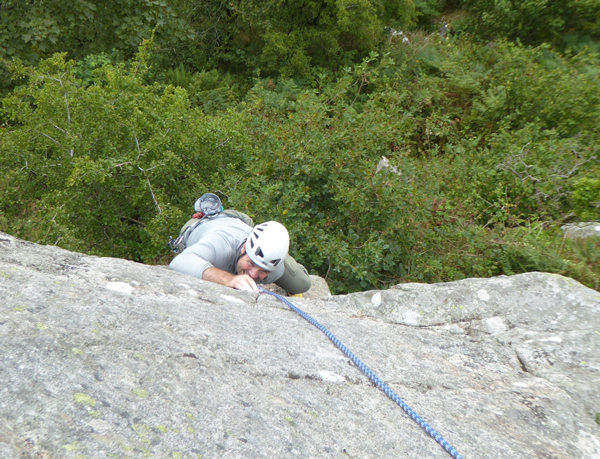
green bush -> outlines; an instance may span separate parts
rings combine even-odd
[[[380,45],[385,25],[408,26],[416,16],[413,0],[341,0],[281,2],[277,0],[244,1],[202,0],[191,2],[184,0],[123,0],[108,2],[104,0],[47,2],[30,2],[23,0],[8,0],[0,3],[0,58],[17,58],[30,65],[57,52],[68,52],[70,58],[83,59],[87,56],[118,55],[130,60],[141,42],[153,36],[156,46],[152,58],[156,66],[149,78],[161,80],[171,68],[171,82],[182,64],[188,72],[218,70],[223,73],[231,72],[245,78],[261,74],[291,76],[309,78],[315,73],[315,68],[336,70],[359,61]],[[0,95],[13,87],[6,69],[0,66]],[[208,95],[200,103],[208,108]]]
[[[505,240],[514,229],[568,216],[571,211],[572,182],[580,174],[590,174],[598,168],[593,158],[598,81],[576,58],[553,68],[540,60],[544,49],[527,49],[504,42],[494,50],[460,42],[427,39],[429,43],[421,45],[413,35],[413,45],[392,47],[395,60],[370,58],[334,82],[324,75],[312,89],[304,89],[291,81],[265,82],[255,87],[248,101],[248,134],[256,154],[247,164],[252,182],[238,183],[230,201],[236,205],[255,208],[259,220],[274,215],[295,230],[294,245],[300,259],[316,272],[327,275],[335,291],[361,290],[406,281],[438,281],[537,270],[565,273],[570,270],[567,258],[544,246],[543,241],[522,234],[515,240]],[[579,94],[566,89],[566,81],[579,78],[587,79],[588,86]],[[391,166],[381,172],[374,173],[383,155]],[[501,84],[506,89],[492,93]]]
[[[600,180],[584,177],[575,182],[573,196],[573,209],[581,221],[592,221],[600,219]]]
[[[232,5],[216,2],[222,9],[237,8],[226,24],[236,24],[211,56],[217,62],[227,52],[232,65],[270,68],[281,76],[255,77],[253,88],[244,95],[245,81],[230,73],[171,63],[169,72],[150,67],[152,51],[146,43],[135,59],[119,63],[119,52],[93,54],[74,63],[59,55],[30,68],[14,62],[9,65],[20,86],[2,101],[4,125],[0,127],[0,166],[6,173],[0,180],[0,228],[20,237],[82,251],[152,262],[166,262],[170,255],[165,241],[188,219],[194,199],[206,191],[219,192],[226,206],[247,212],[255,221],[277,219],[290,228],[293,254],[313,272],[327,278],[334,293],[386,287],[399,282],[436,282],[539,270],[569,275],[596,289],[600,278],[599,245],[565,242],[557,229],[562,222],[597,210],[599,80],[598,55],[588,51],[563,55],[545,45],[533,48],[501,40],[487,47],[462,36],[443,39],[437,34],[407,33],[409,44],[394,39],[382,48],[387,54],[370,53],[361,63],[337,72],[334,67],[366,53],[368,48],[343,47],[350,35],[335,34],[336,27],[296,22],[298,42],[272,42],[288,46],[289,54],[268,55],[264,37],[289,29],[262,28],[260,20],[242,37],[243,25],[252,17],[265,19],[264,4]],[[345,55],[328,69],[316,69],[311,43],[317,31],[333,36]],[[366,14],[351,19],[366,26],[355,34],[367,33],[376,20]],[[311,58],[308,66],[291,64],[296,52]],[[292,5],[275,15],[291,14]]]
[[[401,175],[384,171],[375,173],[381,154],[387,151],[389,121],[382,110],[358,112],[342,99],[353,86],[353,74],[325,89],[321,94],[296,88],[289,81],[282,92],[258,85],[249,99],[247,113],[247,135],[254,142],[250,151],[255,152],[247,163],[247,180],[229,185],[229,203],[235,207],[253,208],[255,220],[276,218],[291,228],[294,253],[313,270],[327,275],[336,291],[358,290],[391,282],[406,272],[407,250],[412,247],[422,221],[419,210],[427,211],[421,201],[427,199],[425,191],[416,187],[413,179],[414,161],[409,158],[400,159]],[[329,99],[339,97],[335,104],[328,104]],[[368,72],[367,67],[361,67],[357,73]]]
[[[581,174],[592,174],[597,171],[596,146],[598,139],[596,114],[599,106],[600,81],[596,70],[597,56],[585,53],[569,58],[560,55],[559,66],[548,66],[547,46],[534,49],[503,42],[492,47],[481,46],[462,40],[432,41],[429,37],[419,42],[415,36],[411,47],[398,45],[390,51],[395,60],[404,64],[398,66],[395,86],[407,90],[375,91],[381,102],[399,113],[409,113],[412,121],[397,137],[396,147],[416,155],[447,162],[447,170],[441,179],[447,198],[460,201],[474,212],[470,218],[483,225],[515,226],[530,218],[555,219],[570,213],[573,180]]]
[[[75,62],[66,60],[64,55],[57,55],[32,68],[17,63],[9,64],[15,76],[27,76],[28,82],[2,101],[4,114],[8,121],[1,129],[0,166],[7,172],[0,187],[0,211],[3,230],[44,243],[60,244],[69,249],[139,260],[151,260],[165,254],[167,234],[175,234],[186,216],[184,211],[200,192],[216,189],[226,175],[238,174],[245,161],[239,154],[243,136],[235,126],[237,117],[233,114],[215,119],[189,107],[186,91],[171,86],[143,85],[144,60],[140,60],[128,70],[121,66],[104,65],[93,72],[95,84],[89,85],[75,76]]]
[[[216,53],[225,65],[261,70],[270,75],[295,76],[306,77],[312,74],[312,67],[337,69],[363,58],[378,45],[383,36],[384,20],[408,25],[414,17],[414,6],[411,0],[390,1],[382,0],[361,0],[350,2],[346,0],[330,0],[322,1],[306,0],[284,3],[274,0],[240,2],[236,4],[222,3],[220,7],[227,15],[219,17],[232,18],[220,23],[230,40]]]
[[[236,91],[236,85],[229,74],[223,75],[216,70],[197,72],[187,72],[181,64],[180,67],[167,73],[167,81],[176,86],[185,88],[187,92],[192,106],[201,108],[205,114],[216,114],[217,112],[224,111],[235,106],[237,102]]]
[[[65,0],[49,2],[32,2],[24,0],[4,0],[0,6],[0,58],[18,58],[29,64],[37,63],[40,58],[48,57],[56,52],[69,52],[71,57],[81,57],[91,54],[110,53],[115,48],[132,57],[142,40],[150,38],[157,25],[156,38],[160,46],[172,47],[194,34],[184,19],[186,6],[183,1],[123,0],[114,1],[96,0],[87,1],[73,0]]]
[[[488,39],[503,38],[518,39],[523,43],[537,45],[544,42],[548,43],[565,44],[568,33],[584,36],[592,36],[598,38],[600,34],[600,2],[596,0],[526,0],[516,1],[494,0],[464,0],[463,4],[467,10],[474,12],[475,16],[472,26],[479,34]]]

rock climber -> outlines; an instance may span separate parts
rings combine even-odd
[[[287,229],[280,223],[273,221],[262,223],[253,227],[247,224],[249,217],[234,211],[221,211],[207,219],[199,221],[186,236],[183,251],[172,260],[169,267],[176,271],[243,291],[258,292],[257,283],[262,284],[275,283],[290,294],[300,294],[305,292],[311,287],[311,281],[306,269],[288,254],[289,244],[289,235]],[[240,216],[246,217],[246,222]]]

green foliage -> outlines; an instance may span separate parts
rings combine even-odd
[[[584,177],[575,182],[573,196],[573,210],[582,221],[592,221],[600,219],[600,180]]]
[[[406,179],[395,174],[375,174],[375,169],[386,142],[387,116],[380,110],[360,113],[342,99],[356,88],[356,77],[365,78],[373,72],[367,63],[320,93],[298,89],[292,82],[283,83],[280,93],[258,84],[248,102],[248,137],[253,140],[256,153],[247,164],[247,181],[230,186],[230,204],[235,207],[252,208],[256,219],[276,218],[293,229],[293,247],[300,249],[298,258],[318,272],[327,273],[335,290],[351,289],[356,290],[380,284],[382,272],[391,278],[402,272],[407,248],[415,241],[419,212],[407,212],[411,205],[419,209],[419,200],[426,199],[410,178],[414,167],[410,158],[403,158],[402,166],[406,171]],[[353,141],[361,137],[360,145]]]
[[[567,268],[567,264],[556,251],[548,251],[542,250],[534,245],[522,244],[517,245],[509,245],[503,248],[498,260],[504,274],[508,275],[512,275],[517,273],[539,271],[543,272],[564,273]]]
[[[228,74],[222,75],[215,68],[211,71],[193,72],[187,71],[182,64],[177,68],[167,71],[166,80],[173,85],[185,88],[188,93],[191,105],[202,109],[204,113],[211,114],[215,114],[233,107],[237,99],[236,94],[236,86],[233,82],[232,77]]]
[[[523,43],[538,45],[544,42],[549,43],[564,44],[575,35],[581,37],[593,37],[598,38],[600,34],[600,0],[529,0],[513,1],[491,0],[464,0],[465,7],[476,14],[471,27],[484,37],[490,39],[505,37],[514,40],[518,39]]]
[[[567,275],[597,289],[600,278],[600,242],[564,240],[558,228],[564,221],[598,218],[600,195],[598,154],[600,99],[600,56],[591,49],[563,52],[547,44],[534,47],[502,40],[483,45],[463,34],[443,39],[439,34],[406,29],[408,23],[439,24],[438,12],[458,5],[456,1],[393,2],[388,0],[268,2],[183,1],[164,4],[153,2],[147,20],[126,39],[89,34],[101,41],[90,54],[87,39],[57,16],[56,47],[72,46],[75,62],[60,54],[31,66],[5,60],[14,80],[10,94],[1,101],[0,158],[0,228],[18,236],[71,249],[150,262],[168,262],[167,234],[174,235],[188,218],[193,201],[205,191],[219,192],[226,206],[246,212],[256,221],[277,219],[290,228],[293,254],[313,272],[326,277],[335,293],[385,287],[400,282],[434,282],[541,270]],[[499,21],[492,37],[507,35],[501,13],[529,25],[527,13],[521,19],[511,13],[541,5],[533,0],[522,5],[494,2],[484,11]],[[133,43],[151,34],[160,17],[174,21],[155,30],[154,40],[144,40],[135,57],[128,59]],[[408,41],[383,35],[385,25],[401,29]],[[549,20],[558,9],[549,8],[542,14],[557,31],[563,26]],[[101,12],[119,23],[120,14],[107,7]],[[481,2],[472,2],[475,17],[482,16]],[[18,13],[1,5],[2,18]],[[134,18],[139,6],[124,2]],[[38,4],[35,8],[60,10],[61,6]],[[194,34],[175,34],[177,24]],[[581,15],[581,28],[595,22]],[[39,33],[39,43],[53,35]],[[535,34],[522,41],[541,41]]]
[[[185,88],[189,87],[193,77],[193,73],[186,70],[182,63],[177,68],[173,69],[169,69],[166,74],[166,81],[174,86]]]
[[[396,60],[408,63],[400,68],[400,86],[410,88],[403,96],[402,110],[411,112],[413,123],[404,132],[397,145],[401,149],[408,149],[414,154],[438,159],[442,154],[449,163],[443,180],[448,199],[458,199],[475,211],[471,218],[484,225],[515,226],[535,215],[539,219],[553,219],[569,213],[573,179],[580,174],[591,174],[597,170],[596,147],[598,136],[596,116],[599,105],[600,81],[590,62],[598,63],[598,56],[583,54],[570,59],[560,56],[560,66],[547,66],[546,46],[533,49],[502,42],[491,48],[454,40],[423,46],[413,37],[413,47],[397,46],[392,53]]]
[[[317,272],[327,274],[334,291],[360,290],[411,280],[428,282],[536,270],[576,274],[589,285],[596,274],[574,268],[565,255],[545,246],[546,241],[515,230],[570,214],[573,182],[581,174],[592,174],[597,168],[594,155],[599,82],[582,55],[569,60],[561,56],[561,66],[548,66],[543,58],[546,48],[528,49],[503,42],[494,49],[453,41],[418,43],[419,36],[412,36],[413,46],[396,45],[393,49],[394,61],[372,57],[334,82],[324,75],[313,90],[303,89],[292,81],[264,82],[255,87],[249,100],[249,138],[254,140],[255,155],[248,164],[252,182],[238,183],[230,198],[232,204],[256,209],[256,219],[276,217],[296,231],[294,244],[300,259]],[[566,81],[583,80],[586,88],[577,93]],[[376,174],[381,156],[386,156],[391,166]]]
[[[596,290],[600,289],[600,238],[595,238],[567,240],[557,226],[552,227],[544,223],[534,223],[508,230],[503,237],[492,242],[495,263],[501,274],[510,275],[518,273],[535,271],[555,273],[571,277]]]
[[[98,0],[67,0],[44,2],[33,2],[25,0],[5,0],[0,3],[0,59],[18,59],[29,65],[37,63],[40,59],[49,57],[58,52],[68,52],[70,58],[83,59],[92,54],[98,58],[109,56],[112,62],[132,58],[141,42],[153,36],[158,46],[154,54],[169,61],[166,66],[171,66],[177,49],[194,39],[196,33],[186,19],[188,5],[186,0],[120,0],[116,1]],[[11,80],[10,72],[0,64],[0,97],[20,83]],[[90,62],[84,66],[94,64]]]
[[[418,19],[421,24],[425,24],[434,20],[439,17],[444,8],[446,2],[443,0],[415,0],[415,8],[417,13]]]
[[[83,1],[79,0],[64,0],[52,2],[32,2],[24,0],[4,0],[0,6],[0,58],[11,58],[16,57],[30,64],[36,63],[41,58],[58,51],[69,51],[72,57],[80,57],[89,54],[109,53],[114,49],[121,50],[130,56],[134,54],[140,43],[151,36],[153,30],[158,26],[157,41],[163,46],[174,46],[184,38],[194,34],[181,16],[185,5],[183,1],[125,0],[112,1],[100,0]]]
[[[57,55],[33,67],[25,67],[18,62],[9,65],[15,76],[28,76],[28,83],[3,100],[3,110],[8,121],[0,133],[0,165],[7,173],[0,188],[0,219],[5,230],[44,243],[58,243],[71,249],[141,260],[150,260],[163,254],[166,235],[176,233],[182,219],[186,218],[182,211],[203,190],[212,190],[226,176],[239,170],[244,162],[237,152],[242,136],[235,127],[236,116],[213,119],[190,107],[186,92],[171,86],[142,85],[144,62],[141,58],[128,71],[122,66],[105,65],[92,72],[96,84],[90,85],[76,76],[76,62],[65,60],[65,55]]]
[[[341,0],[282,2],[278,0],[227,1],[223,0],[146,0],[92,1],[70,0],[58,2],[30,2],[23,0],[6,0],[0,6],[0,58],[17,58],[30,65],[57,52],[68,52],[70,58],[83,58],[91,54],[97,56],[119,53],[126,58],[132,57],[140,43],[155,34],[154,62],[165,71],[175,65],[183,64],[187,70],[216,69],[244,73],[249,71],[288,76],[310,76],[314,67],[337,69],[361,59],[379,45],[385,24],[407,26],[416,15],[412,0]],[[178,67],[167,77],[171,81],[182,68]]]
[[[115,55],[111,56],[105,53],[98,54],[91,54],[76,62],[76,66],[74,70],[74,74],[76,78],[82,81],[84,85],[88,86],[94,83],[94,70],[98,69],[106,65],[112,64],[116,64],[121,60]]]
[[[566,241],[560,254],[565,260],[567,264],[567,268],[562,274],[571,277],[596,290],[600,290],[600,238],[595,237],[591,237],[584,240],[578,240]]]
[[[382,0],[360,0],[356,1],[340,0],[282,2],[278,0],[257,0],[231,3],[220,0],[204,0],[195,9],[191,17],[199,42],[193,46],[202,52],[194,56],[194,60],[208,66],[218,63],[231,70],[258,69],[271,75],[281,75],[285,77],[310,75],[313,67],[337,69],[365,56],[377,46],[382,37],[384,21],[405,24],[410,23],[414,16],[414,6],[411,0],[392,1]]]
[[[457,224],[452,206],[444,207],[436,200],[441,190],[430,175],[442,170],[428,163],[428,169],[421,168],[419,159],[411,156],[410,148],[399,148],[402,137],[409,138],[414,119],[409,112],[402,115],[402,107],[382,103],[380,92],[363,98],[363,92],[371,85],[386,86],[389,98],[395,97],[393,83],[385,74],[394,64],[386,58],[378,65],[375,55],[336,82],[323,82],[320,91],[304,90],[289,81],[282,81],[275,89],[262,84],[254,88],[249,103],[249,138],[253,140],[256,153],[248,163],[249,181],[236,184],[230,195],[231,205],[255,210],[255,219],[277,218],[292,228],[293,244],[299,259],[317,272],[327,275],[334,291],[360,290],[389,285],[404,280],[433,281],[442,278],[463,278],[474,270],[472,260],[456,263],[451,266],[440,263],[439,258],[450,239],[465,248],[472,233],[468,226],[458,236],[452,232],[452,226]],[[392,168],[377,170],[382,155],[388,155]],[[481,275],[492,274],[483,263],[476,268]],[[400,99],[411,91],[408,87]]]

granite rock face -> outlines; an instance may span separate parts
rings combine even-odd
[[[566,238],[571,239],[586,239],[590,237],[600,237],[600,222],[579,222],[581,223],[567,224],[561,227]]]
[[[289,458],[445,458],[450,456],[377,388],[319,331],[272,297],[235,291],[174,272],[165,267],[147,266],[119,259],[93,257],[21,241],[0,232],[0,458]],[[600,293],[558,275],[534,273],[517,276],[467,280],[444,284],[402,284],[390,290],[292,300],[332,332],[466,458],[600,459],[600,427],[594,420],[600,409]]]

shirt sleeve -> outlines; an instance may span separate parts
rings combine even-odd
[[[176,271],[202,279],[203,272],[208,268],[215,267],[228,272],[236,254],[231,246],[219,232],[215,232],[205,237],[200,241],[190,246],[172,260],[170,264],[170,268]]]
[[[291,294],[295,294],[304,293],[310,289],[311,285],[311,279],[305,267],[299,263],[292,257],[288,254],[284,261],[284,271],[278,279],[274,281],[275,283]]]

